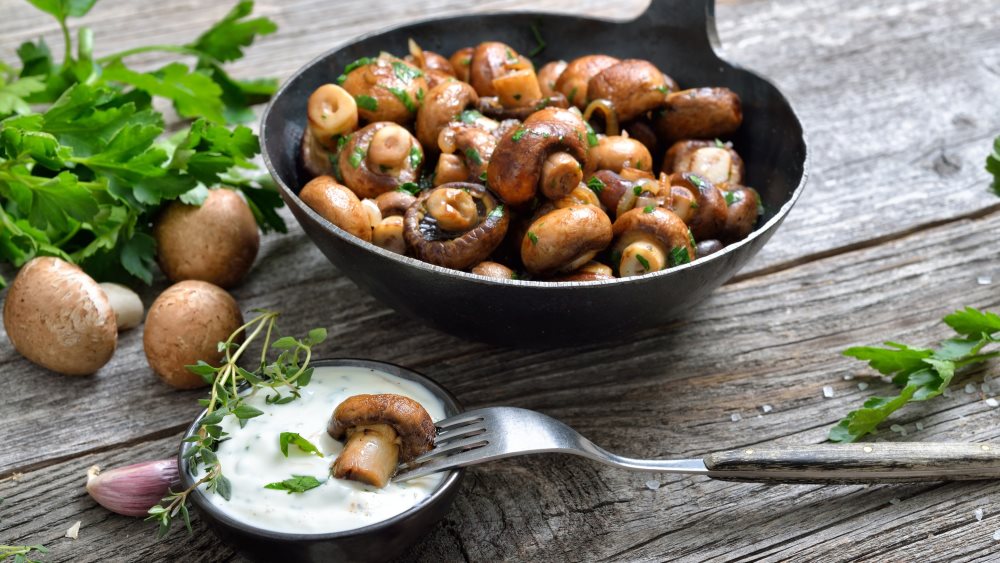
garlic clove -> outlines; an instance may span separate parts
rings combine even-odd
[[[127,516],[146,516],[149,509],[158,504],[163,497],[167,495],[171,487],[178,485],[179,481],[176,458],[165,460],[147,461],[103,471],[96,465],[88,469],[86,488],[91,497],[99,504],[110,511]]]

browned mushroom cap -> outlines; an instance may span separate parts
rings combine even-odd
[[[662,171],[668,174],[678,172],[691,172],[722,188],[729,184],[740,185],[744,176],[744,165],[742,159],[733,148],[731,143],[724,143],[720,141],[696,140],[685,140],[674,143],[665,154]]]
[[[483,260],[492,253],[502,241],[509,225],[509,217],[505,210],[481,184],[454,182],[431,189],[420,196],[406,212],[404,226],[404,235],[407,243],[417,257],[424,261],[437,265],[457,269],[465,269]]]
[[[393,394],[365,394],[350,397],[337,406],[328,426],[328,435],[338,440],[348,437],[344,449],[332,465],[333,477],[361,481],[377,487],[384,487],[395,472],[400,462],[407,462],[432,449],[436,429],[430,416],[420,404],[410,398]]]
[[[397,189],[405,183],[416,182],[423,164],[423,150],[416,138],[402,126],[388,122],[378,122],[370,124],[353,134],[340,151],[338,159],[339,170],[344,183],[361,198],[374,198],[380,194]]]
[[[422,106],[417,114],[416,123],[416,129],[417,137],[422,144],[429,149],[436,147],[439,134],[446,125],[460,116],[461,112],[467,108],[474,107],[478,102],[479,98],[474,89],[465,82],[453,81],[440,84],[429,91]]]
[[[357,237],[369,242],[372,240],[372,225],[369,215],[365,210],[361,202],[353,192],[345,186],[337,183],[335,179],[329,176],[319,176],[305,185],[299,193],[299,197],[311,208],[324,218],[340,228]]]
[[[410,54],[406,56],[404,60],[408,63],[420,69],[425,72],[432,71],[438,72],[450,76],[455,76],[455,71],[449,59],[435,52],[424,50],[411,38],[408,43]]]
[[[416,115],[418,108],[428,89],[427,84],[422,71],[400,59],[385,55],[374,59],[364,59],[362,63],[347,74],[342,83],[343,88],[353,96],[356,101],[359,116],[366,122],[389,121],[404,124],[411,122]]]
[[[685,188],[695,195],[694,214],[687,222],[696,240],[717,238],[725,225],[728,212],[725,200],[720,190],[715,186],[697,175],[689,173],[677,173],[670,176],[671,185]]]
[[[516,279],[517,277],[514,271],[508,267],[497,262],[489,261],[485,261],[479,263],[471,269],[471,273],[487,277],[501,279]]]
[[[669,210],[658,207],[654,208],[634,209],[625,213],[615,221],[614,228],[615,241],[611,252],[618,265],[619,276],[625,277],[653,272],[690,262],[695,258],[694,242],[685,223]]]
[[[598,170],[610,170],[619,172],[628,167],[648,171],[652,169],[652,158],[646,146],[637,140],[622,136],[616,135],[612,136],[600,136],[596,145],[590,147],[587,159],[587,166],[583,173],[589,175]]]
[[[734,133],[742,123],[742,115],[740,99],[736,93],[726,88],[701,88],[680,91],[668,94],[666,104],[656,117],[655,124],[659,136],[669,142],[685,139],[706,139],[726,137]]]
[[[476,126],[455,122],[441,130],[437,144],[442,153],[448,155],[453,154],[462,160],[467,175],[459,181],[482,182],[488,166],[498,142],[497,137],[487,131]]]
[[[493,80],[509,73],[512,67],[531,67],[530,61],[520,55],[509,46],[500,42],[491,41],[479,44],[472,53],[469,81],[480,96],[495,96],[499,93]]]
[[[543,173],[546,162],[557,153],[565,153],[577,162],[577,168],[582,169],[581,163],[586,163],[587,149],[586,126],[580,116],[568,110],[549,108],[533,114],[519,127],[505,134],[495,149],[487,170],[488,184],[501,200],[512,205],[524,204],[532,200],[541,182],[549,198],[561,197],[577,186],[581,176],[567,166],[565,160],[557,167],[550,167],[547,175]],[[555,176],[557,172],[566,176]]]
[[[706,240],[700,241],[696,244],[696,253],[699,258],[705,257],[720,251],[725,247],[722,242],[716,239],[710,239]]]
[[[614,279],[613,271],[611,267],[596,261],[590,261],[572,273],[552,278],[551,281],[568,282],[578,282],[597,281]]]
[[[520,121],[524,120],[537,111],[547,108],[556,108],[567,109],[569,105],[562,93],[557,93],[551,96],[546,96],[532,104],[520,106],[504,106],[499,97],[481,97],[477,106],[478,111],[492,118],[502,120],[507,120],[511,119]]]
[[[645,118],[639,118],[621,126],[628,134],[628,136],[642,143],[652,153],[658,152],[659,141],[651,121]]]
[[[610,170],[599,170],[588,181],[588,185],[591,189],[596,191],[601,202],[616,218],[635,208],[645,208],[651,206],[667,206],[670,202],[670,195],[669,186],[645,176],[632,179],[624,177]],[[635,169],[627,168],[626,171]]]
[[[568,65],[567,61],[559,60],[547,63],[538,71],[537,76],[542,95],[551,97],[558,93],[556,86],[558,79]]]
[[[588,91],[588,85],[591,78],[606,68],[620,62],[617,58],[604,55],[588,55],[571,61],[557,79],[555,90],[565,95],[569,103],[583,109],[591,98]]]
[[[676,87],[675,83],[661,72],[650,62],[637,59],[627,59],[604,69],[589,80],[587,94],[590,99],[606,99],[611,102],[617,113],[620,121],[629,121],[664,105],[669,92]]]
[[[583,205],[555,209],[541,216],[530,225],[521,243],[521,255],[525,268],[531,273],[544,276],[562,272],[571,272],[592,259],[600,251],[607,247],[612,238],[612,228],[611,221],[601,209],[590,205]]]
[[[474,47],[465,47],[453,53],[449,60],[455,73],[455,77],[464,82],[470,82],[470,76],[472,56],[475,49]]]
[[[375,202],[382,217],[401,216],[405,215],[406,210],[412,205],[416,198],[411,193],[398,190],[396,191],[388,192],[381,194],[375,198]]]
[[[754,189],[742,186],[734,186],[730,189],[722,191],[727,207],[727,216],[720,238],[727,242],[733,242],[744,239],[753,229],[759,217],[760,205],[759,195]]]

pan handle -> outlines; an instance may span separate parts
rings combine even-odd
[[[639,18],[645,20],[655,28],[666,28],[664,31],[689,35],[691,40],[700,41],[717,51],[720,45],[715,22],[715,0],[651,0],[646,10]]]

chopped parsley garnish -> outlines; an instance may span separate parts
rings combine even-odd
[[[594,176],[587,180],[586,184],[588,188],[592,190],[594,193],[599,195],[602,191],[604,189],[605,185],[600,179]]]
[[[409,152],[409,161],[410,167],[415,169],[419,167],[422,162],[423,158],[423,154],[421,150],[418,146],[412,146]]]
[[[648,205],[643,208],[643,212],[647,214],[651,213],[654,211],[655,207],[654,205]]]
[[[537,24],[533,23],[530,27],[537,44],[529,53],[529,57],[535,57],[541,53],[547,47],[547,43],[543,38]]]
[[[338,83],[343,84],[347,79],[347,75],[356,69],[373,63],[375,59],[368,57],[363,57],[354,61],[346,66],[343,73],[338,78]]]
[[[669,93],[669,91],[670,91],[668,87],[664,85],[663,85],[656,87],[657,88],[655,89],[665,95]]]
[[[639,196],[642,192],[642,186],[640,185],[636,185],[633,187],[633,191],[634,195]]]
[[[735,190],[731,191],[727,190],[724,193],[724,197],[727,207],[744,200],[744,194],[739,190]]]
[[[476,165],[482,165],[482,160],[478,150],[472,147],[465,149],[464,153],[467,159]]]
[[[568,102],[572,103],[578,90],[578,87],[574,86],[571,90],[568,97]]]
[[[464,66],[469,66],[471,63],[471,57],[465,57],[459,62]]]
[[[533,245],[536,245],[538,242],[538,237],[533,232],[529,231],[528,230],[527,235],[527,236]]]
[[[668,257],[668,262],[670,267],[673,267],[689,263],[690,261],[690,256],[687,247],[675,247],[672,248]]]
[[[725,148],[725,144],[719,139],[715,137],[714,142],[716,147],[719,148]]]
[[[378,101],[373,97],[366,95],[359,95],[354,98],[359,108],[369,111],[378,111]]]
[[[687,229],[688,234],[688,238],[690,243],[692,247],[696,247],[696,242],[692,232],[690,228]]]
[[[292,478],[282,481],[268,484],[263,487],[267,489],[280,490],[287,491],[288,494],[295,493],[301,493],[320,486],[324,483],[311,476],[293,475]]]
[[[592,127],[589,123],[585,123],[587,132],[587,136],[588,144],[591,147],[597,146],[599,142],[597,135]]]
[[[405,182],[398,187],[397,191],[405,192],[415,196],[421,191],[421,187],[417,183],[413,182]]]
[[[640,254],[636,254],[635,256],[637,261],[640,263],[647,272],[650,271],[650,265],[648,261],[645,257]]]
[[[551,101],[551,97],[545,97],[537,103],[535,107],[536,110],[540,110],[545,108],[549,105]]]
[[[517,129],[512,136],[512,139],[515,143],[521,140],[521,139],[527,132],[527,131],[524,127]]]
[[[461,112],[458,117],[458,120],[464,123],[469,124],[475,124],[478,120],[483,118],[483,114],[475,109],[469,109]]]
[[[416,95],[416,99],[419,104],[422,104],[423,101],[425,96],[425,92],[423,88],[419,88]]]
[[[486,219],[487,221],[496,218],[502,217],[504,210],[504,204],[499,204],[492,210],[491,210]]]
[[[414,79],[424,76],[424,73],[418,69],[402,61],[393,61],[391,64],[394,74],[401,80],[406,83],[410,82]]]
[[[696,186],[700,190],[706,189],[707,185],[705,181],[699,176],[694,174],[688,174],[688,178],[692,184]]]
[[[352,167],[356,169],[358,168],[361,162],[366,156],[366,152],[363,148],[356,146],[353,151],[349,158],[349,162]]]
[[[487,171],[484,170],[479,176],[479,180],[483,182],[486,182],[487,180]]]
[[[514,53],[510,48],[505,48],[507,60],[509,62],[515,62],[519,59],[517,57]]]
[[[393,87],[389,87],[386,89],[403,104],[410,113],[413,113],[417,111],[417,106],[406,90],[404,89]]]

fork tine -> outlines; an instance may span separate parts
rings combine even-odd
[[[434,443],[435,447],[441,446],[448,441],[468,437],[473,435],[485,433],[487,429],[484,424],[477,423],[459,427],[450,430],[439,432],[435,438]]]
[[[417,478],[448,469],[470,465],[484,460],[477,450],[486,445],[484,444],[452,455],[444,456],[434,456],[428,461],[418,465],[416,460],[410,462],[407,469],[402,471],[392,478],[392,482],[399,482]]]
[[[484,419],[483,415],[478,415],[474,410],[466,413],[461,414],[439,421],[435,424],[439,431],[444,431],[466,425],[483,421]]]
[[[482,446],[486,445],[490,442],[481,433],[468,438],[454,441],[441,446],[437,446],[433,449],[413,459],[410,463],[413,464],[421,463],[431,458],[435,458],[445,456],[450,453]]]

